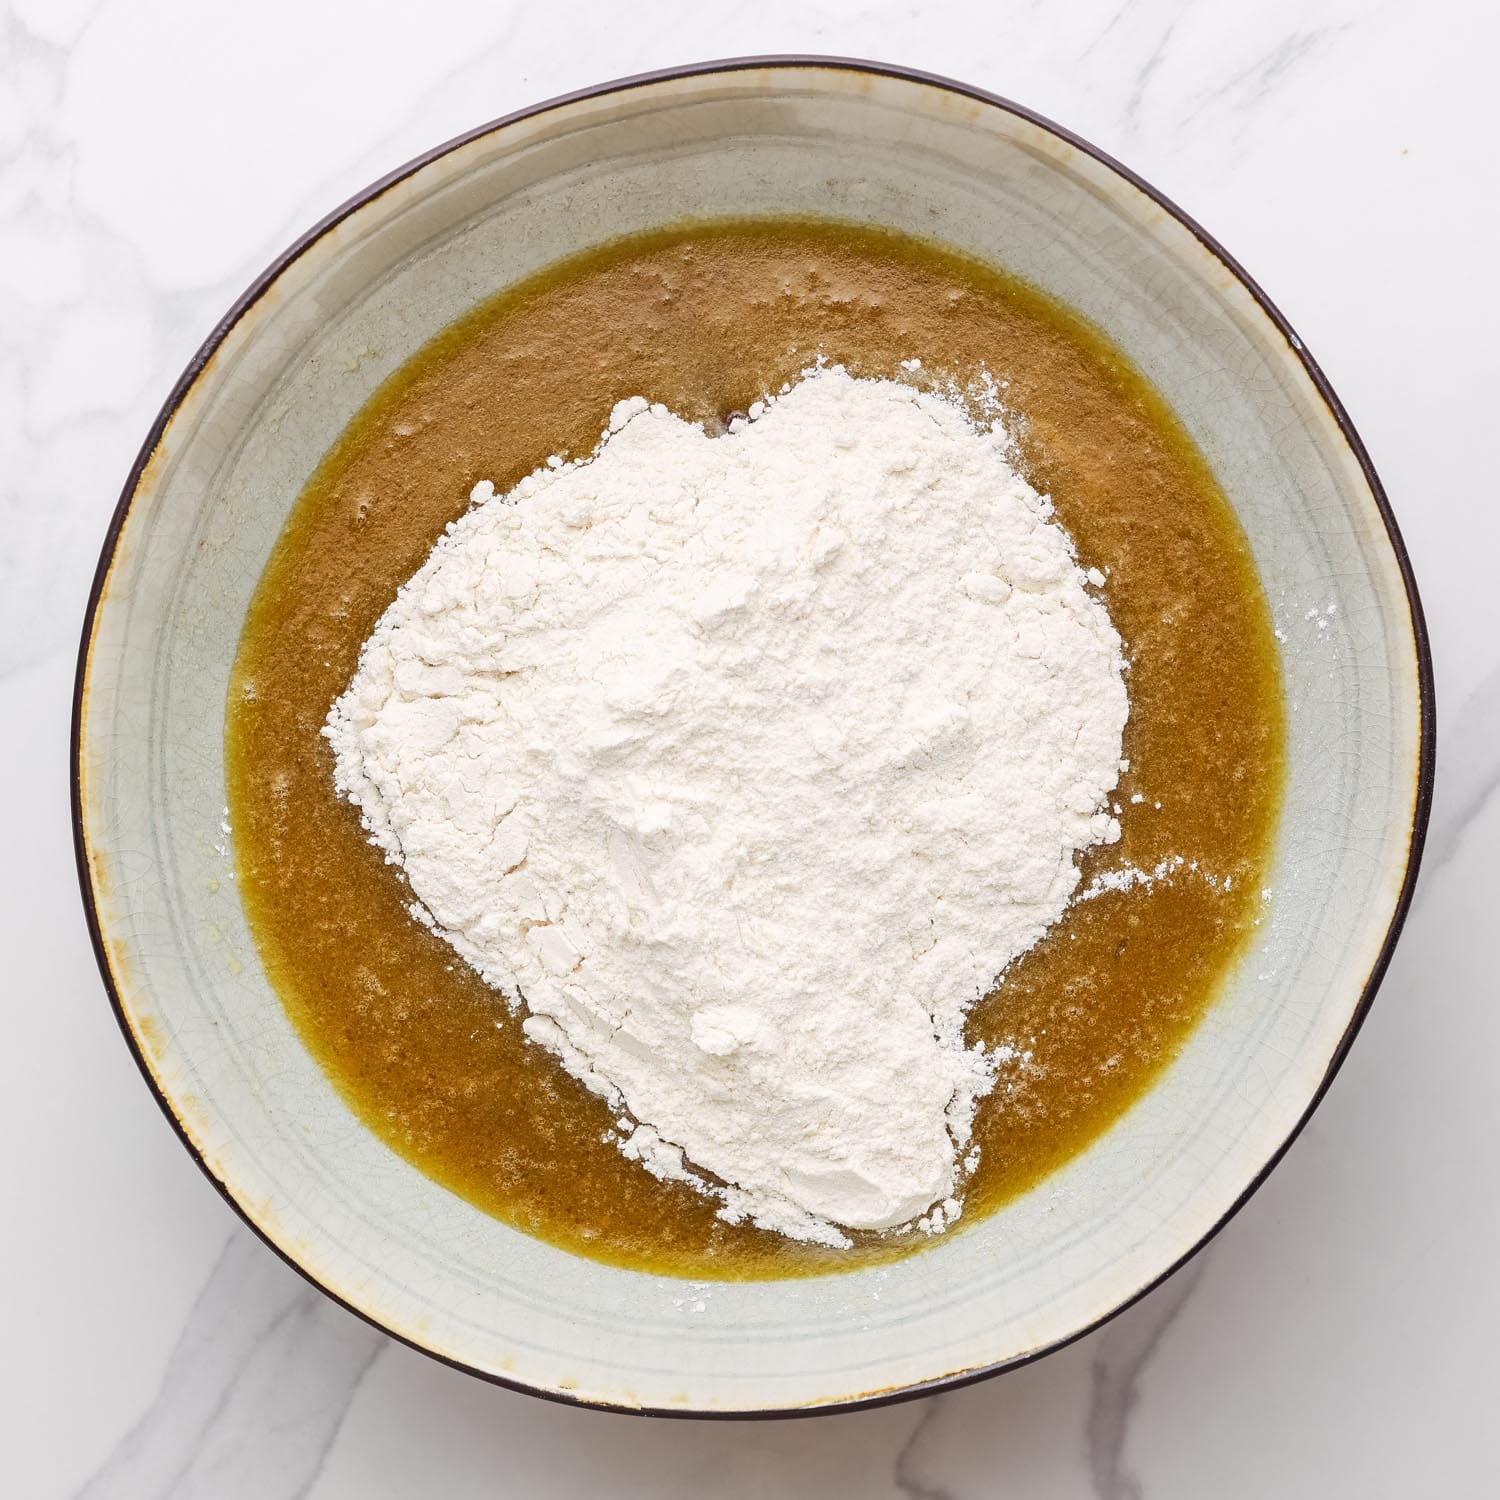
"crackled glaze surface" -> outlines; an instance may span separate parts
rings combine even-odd
[[[148,1071],[205,1163],[262,1232],[321,1284],[391,1331],[465,1366],[539,1391],[626,1408],[745,1412],[856,1401],[1021,1360],[1085,1329],[1149,1286],[1216,1226],[1294,1130],[1345,1043],[1397,909],[1419,790],[1420,669],[1402,574],[1367,479],[1299,355],[1249,291],[1193,233],[1114,169],[1021,114],[918,80],[831,67],[764,66],[660,78],[531,113],[431,158],[304,246],[235,320],[178,402],[124,515],[96,608],[82,690],[79,805],[100,934],[125,1020]],[[981,1224],[921,1256],[819,1280],[714,1283],[701,1317],[679,1315],[680,1282],[585,1261],[511,1229],[444,1191],[359,1128],[295,1034],[254,955],[224,838],[223,704],[240,620],[293,497],[370,389],[468,305],[589,241],[730,211],[830,216],[926,234],[1022,276],[1098,325],[1172,406],[1238,517],[1280,634],[1288,736],[1284,812],[1267,872],[1268,911],[1209,1012],[1152,1089],[1087,1151]]]

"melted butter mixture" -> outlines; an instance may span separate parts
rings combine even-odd
[[[1184,860],[1169,878],[1080,900],[971,1015],[970,1037],[1016,1050],[975,1119],[981,1164],[967,1185],[962,1228],[1024,1191],[1087,1145],[1147,1088],[1201,1016],[1255,918],[1283,781],[1283,704],[1271,621],[1242,533],[1197,450],[1158,395],[1111,344],[1063,307],[992,269],[918,241],[831,224],[749,221],[693,227],[620,242],[564,263],[487,303],[438,337],[378,390],[313,475],[270,559],[246,621],[229,695],[226,749],[240,891],[267,970],[301,1036],[360,1119],[408,1161],[487,1212],[557,1245],[610,1262],[684,1276],[749,1278],[819,1273],[892,1257],[933,1242],[923,1234],[856,1235],[854,1248],[836,1252],[716,1219],[712,1205],[684,1185],[657,1182],[610,1143],[611,1111],[524,1037],[504,1001],[405,910],[411,893],[333,790],[331,752],[319,732],[375,622],[482,478],[504,491],[554,453],[586,455],[618,399],[639,393],[713,429],[822,355],[860,375],[968,383],[987,369],[1017,417],[1024,469],[1077,543],[1080,563],[1108,571],[1104,599],[1127,646],[1131,708],[1118,801],[1123,839],[1082,859],[1084,886],[1101,872]]]

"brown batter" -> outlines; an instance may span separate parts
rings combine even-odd
[[[1148,1085],[1197,1021],[1253,919],[1282,786],[1283,707],[1271,622],[1243,537],[1204,462],[1163,402],[1115,348],[1064,308],[988,268],[917,241],[827,224],[743,221],[627,240],[563,264],[485,305],[443,334],[384,385],[332,450],[295,506],[248,615],[230,692],[227,743],[231,810],[242,895],[268,971],[302,1037],[365,1125],[432,1177],[500,1219],[582,1254],[677,1275],[763,1277],[842,1269],[931,1243],[924,1235],[857,1236],[854,1249],[834,1252],[721,1221],[691,1188],[658,1182],[604,1141],[611,1111],[523,1036],[502,1000],[405,911],[411,894],[333,791],[331,752],[318,733],[377,619],[482,478],[504,491],[553,453],[586,454],[616,401],[637,393],[714,427],[823,353],[861,375],[898,377],[902,359],[921,358],[924,377],[968,379],[988,368],[1019,416],[1027,477],[1051,496],[1084,564],[1109,570],[1105,599],[1132,663],[1119,844],[1087,855],[1082,875],[1181,856],[1220,878],[1217,887],[1195,873],[1078,903],[972,1015],[972,1037],[1021,1040],[1031,1059],[1008,1066],[975,1121],[983,1161],[967,1188],[964,1227],[1035,1183],[1099,1135]]]

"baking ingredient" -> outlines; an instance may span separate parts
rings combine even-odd
[[[1064,915],[968,1015],[968,1040],[1016,1050],[975,1112],[970,1145],[982,1158],[961,1180],[964,1226],[1013,1203],[1087,1148],[1153,1085],[1203,1018],[1257,923],[1283,788],[1285,719],[1273,622],[1241,529],[1191,439],[1124,353],[1036,289],[935,246],[841,224],[744,221],[674,229],[593,249],[497,295],[408,359],[343,433],[296,502],[253,595],[227,691],[226,763],[233,877],[262,963],[294,1029],[357,1120],[406,1163],[482,1213],[570,1254],[623,1268],[709,1281],[796,1278],[888,1264],[944,1237],[911,1230],[851,1232],[848,1248],[827,1247],[718,1217],[719,1201],[679,1181],[657,1180],[620,1153],[611,1104],[568,1075],[452,947],[407,914],[413,893],[334,785],[332,745],[308,744],[354,676],[364,641],[483,478],[507,492],[549,454],[588,454],[619,397],[638,390],[717,433],[729,414],[797,379],[815,349],[862,375],[908,379],[902,362],[921,351],[921,382],[951,382],[972,394],[989,369],[1013,420],[1023,473],[1052,500],[1082,559],[1106,571],[1108,613],[1128,646],[1130,713],[1122,748],[1130,764],[1112,793],[1122,837],[1079,856],[1081,883]],[[1147,871],[1181,854],[1220,877],[1219,888],[1186,874],[1079,899],[1100,874],[1128,865]]]
[[[990,1059],[963,1041],[964,1013],[1063,911],[1078,882],[1075,853],[1119,831],[1101,802],[1116,782],[1127,706],[1119,639],[1047,503],[1013,469],[1004,427],[974,425],[959,403],[894,382],[855,380],[837,368],[817,370],[716,437],[639,398],[617,406],[597,453],[577,464],[555,459],[502,498],[484,484],[380,620],[327,724],[339,786],[412,886],[415,911],[526,1014],[525,1031],[620,1108],[620,1146],[658,1174],[688,1176],[721,1198],[725,1215],[835,1244],[842,1229],[949,1223],[956,1212],[971,1114],[992,1077]]]

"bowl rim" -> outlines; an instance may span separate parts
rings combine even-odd
[[[1236,259],[1190,215],[1133,170],[1073,131],[1002,95],[935,73],[901,65],[835,55],[794,53],[738,56],[646,71],[561,94],[494,118],[417,155],[358,191],[296,238],[247,287],[209,333],[176,381],[146,435],[109,522],[88,596],[75,669],[70,734],[70,810],[76,866],[90,940],[115,1019],[146,1084],[184,1148],[238,1218],[278,1257],[324,1295],[395,1341],[452,1368],[504,1388],[570,1406],[635,1415],[714,1420],[780,1419],[870,1409],[957,1389],[1037,1361],[1099,1329],[1166,1281],[1209,1244],[1267,1180],[1325,1097],[1373,1003],[1410,909],[1426,837],[1435,778],[1436,726],[1432,653],[1425,618],[1408,552],[1390,504],[1364,444],[1325,374],[1278,307]],[[1417,775],[1403,878],[1381,946],[1326,1069],[1298,1120],[1248,1184],[1202,1237],[1161,1271],[1092,1322],[1032,1350],[995,1362],[882,1391],[808,1405],[720,1410],[634,1406],[542,1388],[468,1364],[396,1330],[354,1305],[319,1279],[257,1224],[193,1143],[132,1027],[108,957],[92,876],[83,805],[81,762],[90,650],[108,577],[123,528],[150,462],[190,389],[239,321],[291,265],[327,233],[398,184],[449,153],[514,124],[581,102],[665,82],[772,69],[861,74],[929,86],[1001,110],[1059,139],[1127,181],[1190,233],[1251,297],[1297,357],[1360,469],[1382,521],[1403,583],[1416,662],[1419,710]]]

